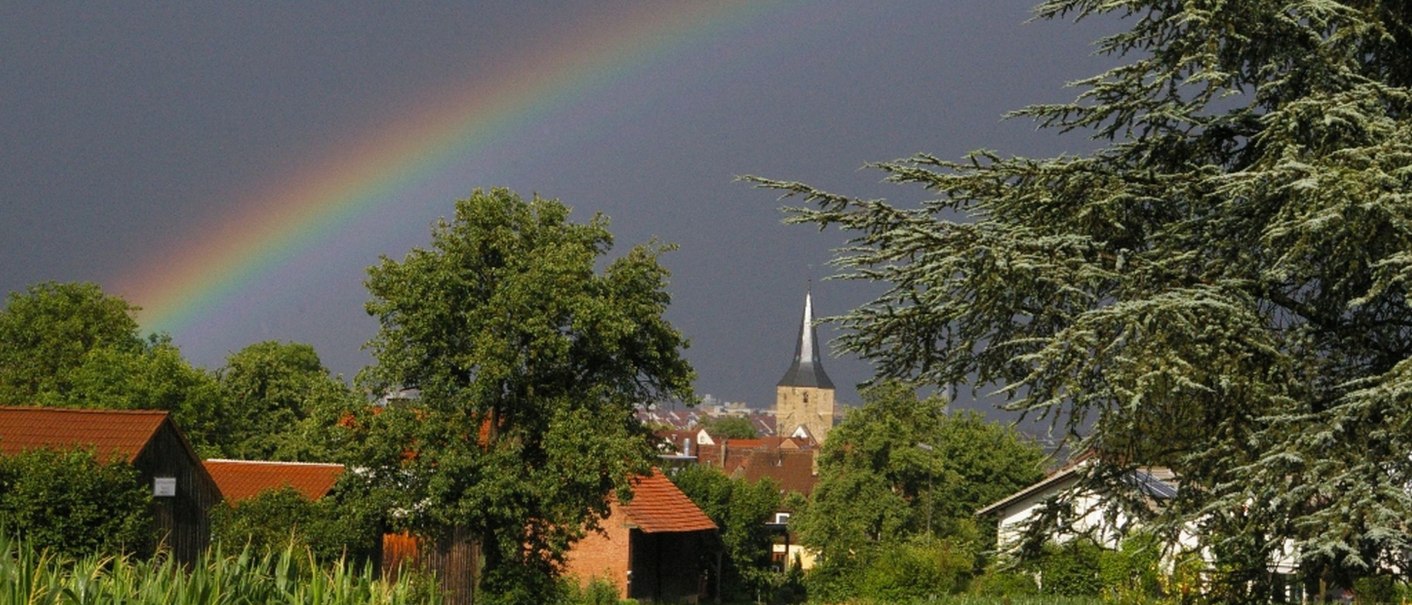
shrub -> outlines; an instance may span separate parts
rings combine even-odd
[[[633,601],[620,599],[617,586],[607,579],[595,577],[586,585],[582,586],[573,578],[561,578],[561,596],[558,602],[562,605],[619,605]]]
[[[999,597],[1029,596],[1038,594],[1039,590],[1033,574],[1025,571],[1005,570],[993,568],[975,578],[971,585],[970,592],[977,595]]]
[[[912,598],[931,599],[959,592],[968,584],[975,558],[970,549],[952,541],[927,537],[922,537],[900,543],[881,546],[864,569],[858,584],[858,596],[888,602],[896,602]]]
[[[363,517],[352,507],[341,503],[334,493],[318,501],[310,501],[294,488],[286,488],[270,490],[236,505],[224,503],[212,509],[212,532],[214,541],[233,549],[248,545],[258,552],[278,551],[292,542],[300,549],[308,548],[318,561],[331,562],[345,557],[357,561],[367,560],[379,537],[375,521]]]
[[[1392,577],[1385,575],[1376,575],[1359,578],[1353,583],[1354,603],[1361,605],[1387,604],[1398,603],[1401,599],[1398,582]]]
[[[1103,586],[1100,574],[1104,549],[1089,540],[1083,539],[1075,539],[1061,545],[1048,544],[1039,563],[1041,574],[1041,591],[1045,594],[1067,596],[1093,596],[1099,594]]]
[[[1105,592],[1114,597],[1127,602],[1144,598],[1161,596],[1163,591],[1159,565],[1161,557],[1161,544],[1155,536],[1138,532],[1124,540],[1118,550],[1101,550],[1099,560],[1100,576]]]
[[[152,546],[153,526],[150,508],[151,496],[132,466],[123,462],[100,463],[89,450],[35,450],[0,458],[0,523],[7,524],[3,531],[14,532],[37,549],[68,555],[120,552],[146,553]]]

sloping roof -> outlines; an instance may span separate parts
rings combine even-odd
[[[48,448],[57,449],[93,448],[98,458],[105,461],[117,460],[133,463],[169,415],[163,411],[133,410],[98,410],[0,406],[0,455],[10,455],[29,450]]]
[[[795,492],[808,496],[817,484],[818,478],[813,471],[814,452],[783,449],[753,451],[732,474],[751,482],[757,482],[767,477],[773,479],[784,493]]]
[[[1043,479],[977,511],[975,515],[984,515],[994,511],[1003,509],[1018,501],[1031,496],[1072,478],[1076,475],[1079,467],[1077,464],[1071,464],[1053,473]]]
[[[327,494],[344,470],[344,465],[335,464],[231,460],[214,459],[204,461],[204,465],[227,501],[234,503],[254,497],[265,491],[279,489],[287,486],[293,488],[310,500],[316,500]]]
[[[632,500],[622,507],[630,521],[640,530],[647,533],[672,532],[691,532],[717,529],[716,525],[683,493],[659,470],[653,469],[652,474],[634,479]]]
[[[1178,487],[1173,473],[1165,467],[1140,467],[1129,471],[1123,477],[1124,482],[1142,491],[1144,495],[1159,500],[1171,499],[1176,496]],[[1085,457],[1069,464],[1043,479],[977,511],[975,515],[983,515],[1006,508],[1015,503],[1066,481],[1075,478],[1089,458]]]
[[[792,364],[776,386],[811,387],[825,389],[834,389],[835,387],[825,372],[821,364],[812,307],[812,293],[807,293],[802,321],[794,359]]]

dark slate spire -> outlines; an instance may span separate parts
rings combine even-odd
[[[794,361],[777,386],[811,387],[829,389],[835,389],[833,384],[823,369],[820,360],[817,335],[814,325],[814,318],[812,308],[812,292],[806,294],[804,310]]]

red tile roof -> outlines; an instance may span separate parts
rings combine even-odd
[[[818,481],[818,477],[813,473],[814,452],[785,449],[778,449],[771,451],[755,451],[750,453],[733,472],[732,476],[743,478],[751,482],[757,482],[766,477],[773,479],[783,492],[796,492],[806,496],[811,494]]]
[[[134,462],[168,416],[167,412],[139,410],[95,410],[28,407],[0,407],[0,455],[10,455],[29,450],[48,448],[55,449],[93,448],[100,460]]]
[[[289,485],[310,500],[316,500],[327,494],[343,471],[345,466],[337,464],[229,460],[204,460],[205,467],[216,483],[227,502],[236,503],[256,496],[265,491],[279,489]]]
[[[652,474],[634,480],[633,497],[623,508],[630,521],[645,533],[671,532],[689,532],[718,529],[715,524],[659,470],[654,469]]]

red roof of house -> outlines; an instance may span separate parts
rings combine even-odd
[[[293,488],[310,500],[316,500],[327,494],[343,471],[345,466],[338,464],[229,460],[213,459],[204,461],[205,467],[216,483],[227,502],[234,503],[254,497],[265,491],[279,489],[287,486]]]
[[[783,492],[797,492],[806,496],[811,494],[818,481],[813,469],[815,452],[786,449],[760,450],[751,452],[732,473],[732,476],[741,477],[751,482],[757,482],[767,477],[773,479]]]
[[[623,508],[630,521],[645,533],[671,532],[689,532],[718,529],[716,525],[683,493],[659,470],[654,469],[652,474],[634,479],[633,498]]]
[[[93,448],[100,460],[134,462],[169,415],[163,411],[129,410],[95,410],[28,407],[0,407],[0,455],[10,455],[29,450],[49,448],[58,449]]]

